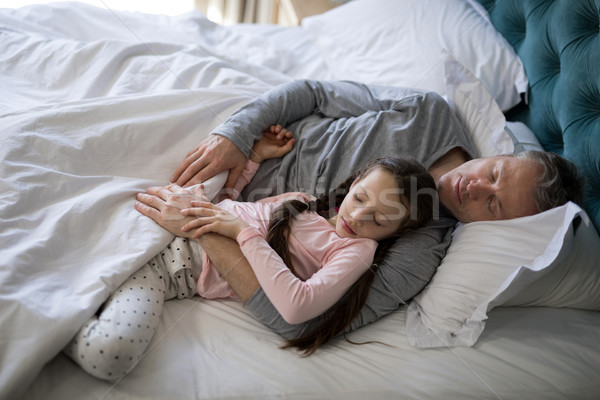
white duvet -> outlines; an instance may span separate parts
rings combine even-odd
[[[10,398],[26,389],[43,365],[54,357],[108,296],[135,268],[141,265],[169,241],[171,236],[133,209],[134,195],[152,185],[164,185],[186,153],[239,106],[268,88],[289,79],[275,69],[284,70],[289,59],[268,42],[226,33],[196,12],[175,18],[121,13],[85,6],[72,7],[67,4],[39,13],[36,7],[0,11],[0,247],[0,398]],[[178,29],[160,29],[171,25]]]

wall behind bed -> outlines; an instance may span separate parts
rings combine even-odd
[[[508,119],[522,121],[532,129],[545,149],[560,154],[573,161],[582,171],[586,177],[585,208],[600,232],[600,10],[600,0],[478,0],[488,11],[491,21],[513,46],[522,60],[530,83],[527,106],[521,106],[507,114]]]

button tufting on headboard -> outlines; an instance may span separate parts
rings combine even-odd
[[[523,121],[532,129],[546,150],[553,151],[574,161],[586,177],[585,207],[599,232],[600,230],[600,0],[479,0],[488,11],[491,21],[515,48],[524,64],[529,80],[528,106],[519,108],[508,115],[509,119]]]

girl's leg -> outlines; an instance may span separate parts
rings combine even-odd
[[[121,378],[142,358],[159,323],[164,301],[175,297],[184,298],[193,296],[199,271],[192,272],[191,266],[192,260],[199,264],[201,259],[193,257],[201,253],[196,249],[191,249],[187,240],[176,238],[167,248],[131,276],[112,294],[98,314],[89,320],[65,349],[65,353],[69,356],[87,372],[100,379],[113,380]]]
[[[65,352],[88,373],[100,379],[114,380],[124,375],[143,355],[158,325],[165,297],[165,281],[158,270],[146,264],[119,287],[106,302],[98,315],[91,318],[67,347]]]

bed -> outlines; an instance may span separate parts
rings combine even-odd
[[[257,25],[218,26],[196,11],[174,17],[123,12],[77,3],[59,3],[0,10],[0,378],[0,399],[252,399],[391,399],[595,399],[600,391],[600,176],[599,2],[595,0],[506,0],[477,2],[466,0],[354,0],[324,14],[305,19],[300,27]],[[280,350],[283,339],[259,323],[238,301],[190,299],[167,302],[161,324],[146,356],[127,377],[113,384],[90,377],[60,352],[73,335],[124,279],[170,241],[172,237],[133,209],[134,194],[154,185],[164,185],[184,155],[240,106],[277,84],[304,78],[326,80],[351,79],[371,84],[404,86],[436,91],[445,97],[466,127],[482,156],[542,147],[572,159],[587,177],[584,208],[571,204],[531,217],[497,223],[457,224],[449,250],[429,285],[411,303],[350,335],[360,346],[339,339],[307,359],[292,350]]]

